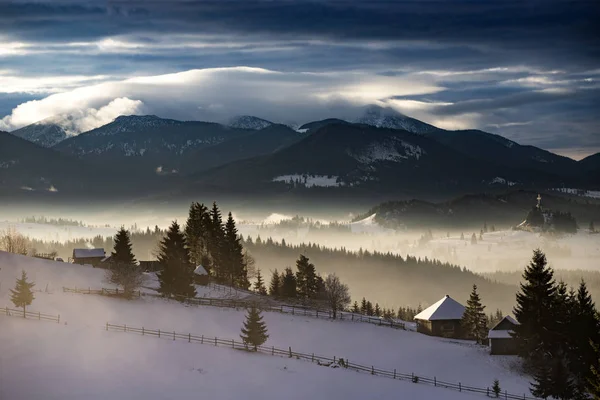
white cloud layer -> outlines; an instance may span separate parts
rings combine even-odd
[[[11,130],[54,116],[70,115],[69,125],[74,133],[91,129],[109,122],[119,115],[144,113],[179,119],[222,121],[239,114],[251,114],[278,122],[290,123],[334,116],[349,117],[348,113],[357,106],[378,102],[392,96],[408,96],[435,93],[444,89],[424,77],[391,77],[359,72],[331,73],[303,73],[281,72],[258,68],[234,67],[194,70],[164,75],[140,77],[85,86],[61,93],[53,94],[43,99],[26,102],[13,109],[11,114],[0,120],[0,129]]]

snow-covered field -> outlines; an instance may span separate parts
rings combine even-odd
[[[338,177],[336,176],[313,175],[303,174],[293,174],[291,175],[286,175],[280,176],[273,178],[273,182],[284,182],[289,184],[293,183],[297,183],[308,188],[313,187],[336,187],[341,186],[344,184],[338,181]]]
[[[83,266],[63,264],[0,253],[0,306],[10,306],[9,290],[23,267],[39,289],[30,310],[61,315],[61,324],[0,316],[0,399],[93,399],[116,398],[138,399],[199,398],[328,399],[332,398],[365,399],[403,398],[412,399],[451,399],[482,398],[482,395],[459,393],[449,390],[371,376],[341,369],[330,369],[306,362],[248,353],[241,351],[140,336],[134,334],[103,331],[106,322],[238,340],[245,310],[187,306],[176,302],[146,297],[131,301],[92,295],[67,294],[55,289],[64,286],[94,287],[103,281],[103,271]],[[528,379],[515,371],[516,358],[490,356],[487,349],[462,341],[443,340],[411,332],[346,321],[332,321],[273,313],[264,313],[270,336],[266,344],[282,348],[292,347],[294,351],[347,358],[356,363],[425,376],[466,385],[486,387],[498,378],[504,390],[515,393],[528,393]],[[51,283],[46,293],[46,283]]]
[[[583,197],[588,197],[593,198],[600,199],[600,191],[594,191],[572,188],[553,188],[552,190]]]

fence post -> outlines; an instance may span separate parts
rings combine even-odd
[[[107,321],[106,326],[106,331],[110,330],[109,329],[109,325]]]
[[[334,355],[333,362],[335,363],[336,362],[336,358]]]
[[[314,362],[314,353],[312,353],[311,362]]]
[[[124,327],[124,331],[127,332],[127,328],[125,324]]]
[[[91,287],[88,287],[88,294],[91,294]]]
[[[373,365],[372,367],[371,374],[374,375],[375,374]]]
[[[294,305],[293,307],[292,305],[292,315],[294,315],[295,309]]]
[[[507,396],[507,390],[505,390],[505,399],[509,398]]]
[[[173,331],[173,342],[175,339],[175,331]]]
[[[234,341],[232,338],[232,348],[235,348]]]
[[[318,312],[319,314],[319,310],[317,308],[316,313],[316,318],[318,318],[319,317]]]
[[[59,314],[57,319],[57,323],[60,323],[60,314]]]
[[[159,328],[158,332],[158,336],[160,339],[160,335],[161,333]]]
[[[274,355],[274,346],[272,346],[272,355]]]
[[[291,345],[289,348],[289,358],[292,358],[292,354]]]
[[[396,369],[394,369],[394,375],[393,379],[396,379]]]
[[[38,314],[38,320],[41,320],[41,315],[39,311]]]
[[[435,375],[434,378],[434,386],[437,386],[437,383]]]
[[[217,345],[217,337],[215,337],[215,343],[214,341],[216,347]]]
[[[188,336],[188,343],[191,343],[191,333],[189,333]]]
[[[203,344],[203,334],[201,337],[201,344]]]
[[[144,335],[145,334],[144,327],[142,327],[142,335]]]
[[[459,385],[459,392],[463,391],[462,390],[461,385],[460,381],[458,385]]]
[[[351,320],[354,321],[354,314],[352,314],[352,316]]]

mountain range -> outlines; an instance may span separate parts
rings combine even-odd
[[[5,192],[23,193],[25,187],[41,182],[81,191],[97,171],[104,171],[98,178],[106,191],[134,193],[133,187],[144,193],[200,193],[209,188],[214,191],[252,193],[297,193],[303,195],[335,193],[348,198],[356,194],[367,194],[376,199],[415,197],[434,194],[453,195],[477,191],[523,188],[544,189],[558,187],[593,189],[600,187],[600,153],[578,162],[532,146],[524,146],[501,136],[477,130],[447,131],[379,106],[369,106],[353,123],[335,118],[307,123],[296,129],[252,116],[235,117],[226,125],[208,122],[165,119],[154,116],[121,116],[101,127],[73,136],[59,123],[69,118],[48,119],[0,136],[0,140],[13,150],[0,152],[0,184]],[[38,166],[57,163],[54,177]],[[40,160],[24,161],[32,153]]]

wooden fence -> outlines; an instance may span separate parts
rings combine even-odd
[[[7,307],[3,308],[0,308],[0,314],[3,314],[7,316],[13,316],[32,319],[54,321],[60,324],[60,315],[53,315],[43,314],[39,312],[25,311],[21,309],[10,309]]]
[[[124,296],[124,290],[103,288],[99,289],[92,289],[88,287],[87,289],[75,288],[71,288],[63,287],[63,292],[69,293],[88,294],[92,294],[110,296]],[[137,297],[138,298],[142,296],[141,291],[137,290],[132,293],[133,297]]]
[[[255,306],[263,311],[325,319],[333,319],[333,315],[332,311],[292,305],[270,305],[262,304],[253,300],[210,298],[188,298],[180,296],[174,296],[170,298],[192,305],[221,307],[228,308],[247,308]],[[337,319],[344,321],[350,321],[367,323],[399,329],[405,329],[405,324],[400,322],[348,312],[337,312]],[[104,288],[100,289],[74,289],[63,287],[64,292],[87,294],[110,295],[119,295],[122,291]],[[157,294],[142,293],[138,291],[136,297],[142,296],[163,297]]]
[[[292,351],[291,346],[286,349],[280,349],[273,346],[257,346],[256,351],[266,354],[303,360],[312,362],[322,366],[344,368],[366,373],[375,376],[379,376],[397,380],[406,380],[418,384],[424,384],[458,391],[484,394],[489,397],[496,397],[491,389],[465,385],[460,382],[453,383],[419,375],[413,373],[409,374],[400,372],[396,370],[387,370],[359,364],[351,362],[348,358],[334,357],[329,357]],[[208,336],[177,333],[176,331],[140,328],[124,325],[116,325],[106,322],[106,331],[129,332],[172,340],[183,340],[189,343],[197,343],[251,351],[255,348],[234,340]],[[513,394],[506,391],[497,397],[507,400],[538,400],[537,398]]]

